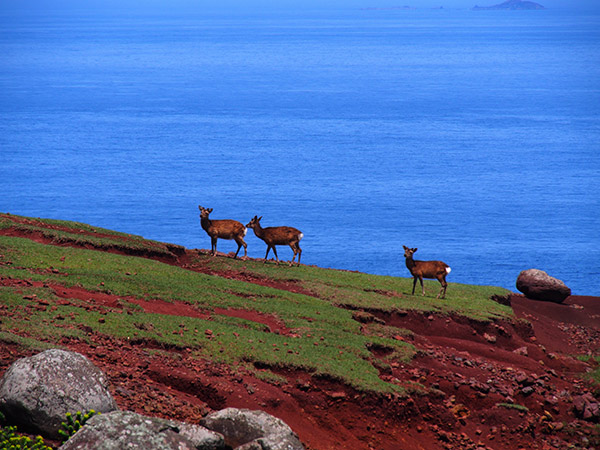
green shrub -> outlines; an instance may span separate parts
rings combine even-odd
[[[41,436],[38,436],[34,439],[27,436],[21,436],[17,434],[17,428],[14,426],[7,426],[0,428],[0,449],[7,450],[26,450],[24,449],[33,450],[52,450],[50,446],[46,446]],[[0,419],[4,419],[2,415]]]
[[[66,421],[61,423],[61,429],[58,431],[63,441],[66,441],[78,431],[89,419],[95,415],[100,414],[94,410],[91,410],[83,415],[79,410],[74,416],[70,413],[66,413]]]

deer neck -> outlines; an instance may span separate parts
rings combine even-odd
[[[264,230],[260,225],[258,222],[253,228],[253,230],[256,236],[260,238],[263,238],[264,236]]]
[[[209,218],[201,217],[201,225],[204,230],[208,232],[208,231],[212,224],[212,222]]]
[[[408,257],[406,257],[405,264],[406,262],[406,266],[412,273],[412,270],[415,266],[416,265],[414,260],[412,256]]]

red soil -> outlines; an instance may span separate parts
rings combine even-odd
[[[414,332],[410,337],[397,336],[414,344],[420,350],[410,365],[399,362],[381,370],[380,378],[393,380],[407,386],[421,385],[431,390],[429,394],[400,398],[389,395],[366,395],[336,381],[315,377],[303,372],[278,371],[288,382],[279,386],[262,381],[244,367],[234,368],[194,358],[187,348],[165,348],[158,343],[134,339],[118,340],[88,331],[88,341],[64,338],[59,344],[85,355],[110,376],[113,394],[120,408],[195,423],[209,411],[230,406],[265,410],[288,423],[309,449],[403,450],[472,449],[508,450],[566,448],[572,443],[584,448],[600,444],[598,429],[574,415],[572,397],[591,391],[595,388],[582,379],[582,373],[598,364],[573,359],[574,354],[600,354],[600,298],[572,296],[562,304],[539,302],[513,294],[511,301],[516,316],[529,321],[483,323],[459,317],[410,312],[386,314],[369,311],[373,319]],[[280,335],[291,332],[277,317],[241,310],[202,311],[190,304],[128,298],[149,312],[210,319],[211,314],[224,314],[259,322]],[[62,301],[100,311],[126,312],[123,302],[109,294],[49,284]],[[32,354],[29,350],[8,341],[0,344],[0,375],[17,359]],[[212,273],[311,295],[293,282],[279,282],[242,273]],[[207,272],[207,268],[191,266],[190,249],[171,262],[188,269]],[[20,286],[37,285],[28,281],[0,278],[0,285]],[[528,411],[498,405],[517,404],[527,407]],[[16,335],[25,335],[24,331],[10,330]],[[0,315],[9,313],[0,304]],[[14,229],[0,232],[15,235]],[[44,237],[27,235],[41,241]]]

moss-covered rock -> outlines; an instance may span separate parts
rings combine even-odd
[[[0,381],[0,410],[4,412],[8,421],[23,430],[41,434],[54,439],[60,438],[58,432],[67,413],[94,410],[100,412],[109,412],[115,410],[117,406],[108,389],[108,381],[104,373],[81,354],[57,349],[51,349],[31,357],[18,360],[8,369]]]
[[[120,450],[125,448],[136,449],[191,450],[221,450],[225,448],[223,436],[200,426],[188,424],[157,418],[146,417],[133,412],[123,411],[115,411],[110,413],[95,416],[89,420],[87,424],[62,446],[59,450]]]

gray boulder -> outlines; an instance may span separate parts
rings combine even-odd
[[[67,413],[86,412],[93,409],[99,412],[108,412],[118,408],[108,389],[108,381],[103,372],[96,367],[83,355],[58,349],[52,349],[27,358],[23,358],[13,363],[0,380],[0,408],[10,422],[25,430],[55,439],[59,438],[58,431]]]
[[[86,424],[65,443],[61,446],[59,450],[115,450],[128,449],[195,450],[220,450],[225,449],[223,436],[199,426],[168,420],[143,416],[133,412],[125,411],[116,411],[105,414],[97,415],[88,420]]]
[[[203,418],[200,423],[204,426],[223,435],[227,445],[237,450],[304,450],[303,446],[295,433],[282,420],[272,416],[263,411],[255,411],[246,409],[226,408],[226,409],[212,413]]]
[[[534,299],[562,303],[567,297],[571,295],[571,290],[560,280],[550,276],[546,272],[536,269],[528,269],[520,273],[517,279],[516,286],[519,291],[529,298]]]

